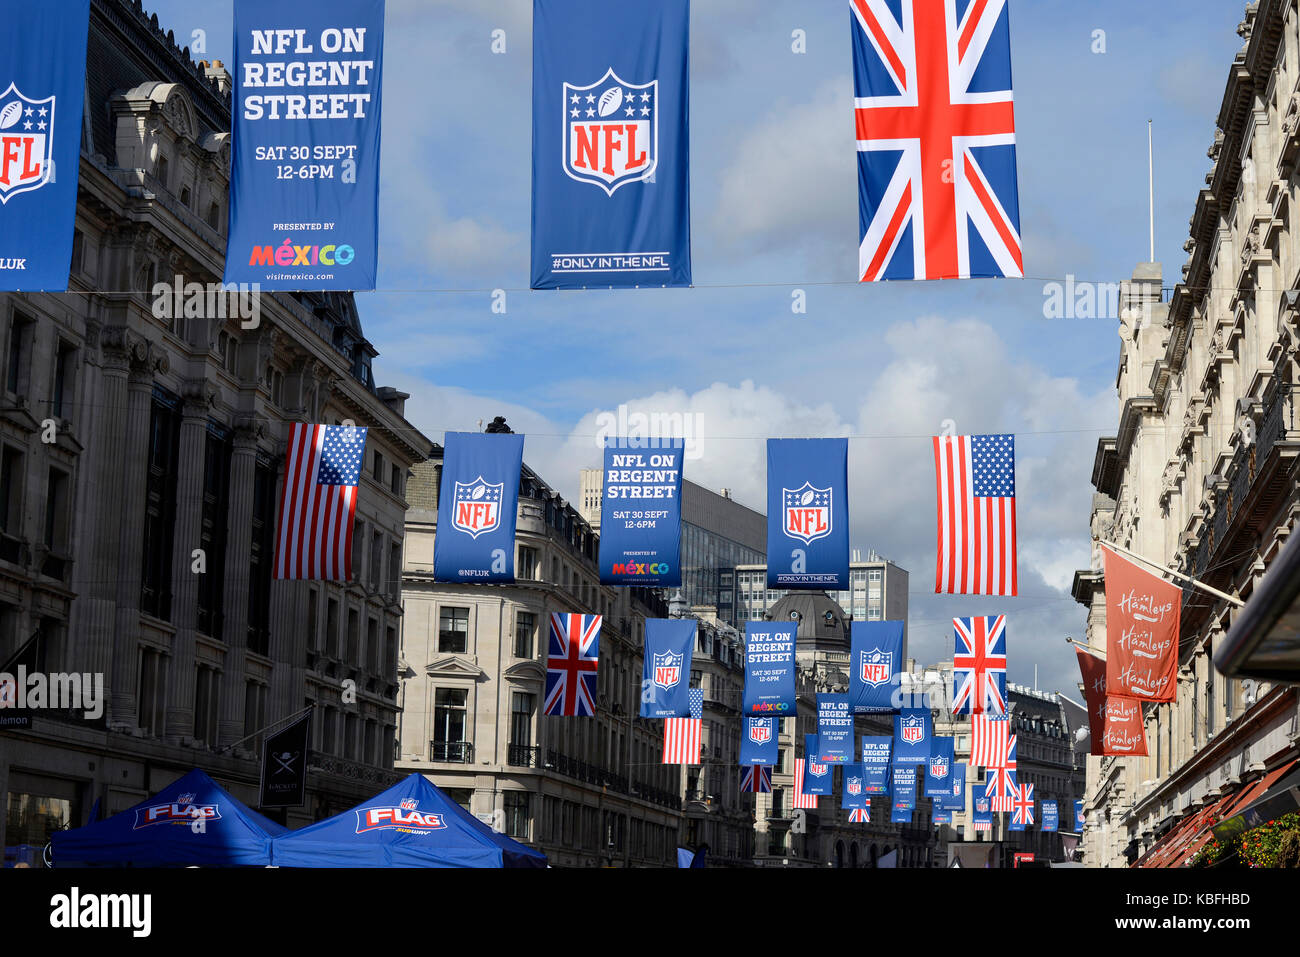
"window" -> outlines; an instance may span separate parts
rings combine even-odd
[[[534,613],[518,612],[516,619],[514,650],[515,657],[523,659],[532,659],[534,654],[534,638],[536,626],[536,619]]]
[[[517,574],[518,578],[525,580],[536,580],[538,563],[538,554],[537,549],[526,546],[520,546],[518,551]]]
[[[323,712],[322,719],[321,747],[323,752],[327,754],[337,754],[336,746],[337,732],[337,720],[338,714],[336,708],[326,707]]]
[[[164,187],[168,185],[169,164],[165,155],[159,155],[156,167],[156,177],[160,184]]]
[[[467,690],[458,688],[438,688],[435,692],[434,727],[434,751],[433,760],[461,760],[461,750],[459,746],[465,742],[466,726],[466,706]]]
[[[357,760],[359,725],[359,717],[353,713],[346,714],[344,726],[344,757],[350,760]]]
[[[189,208],[191,204],[191,192],[188,186],[182,188],[180,194],[180,202],[187,208]]]
[[[528,840],[530,836],[531,814],[531,793],[523,791],[506,791],[503,796],[506,832],[510,837],[521,840]]]
[[[366,524],[357,519],[355,526],[350,567],[354,581],[360,582],[364,567],[363,563],[364,545],[366,538]]]
[[[219,230],[220,216],[220,210],[219,206],[215,201],[209,204],[207,215],[205,218],[206,223],[214,230]]]
[[[472,788],[439,788],[448,798],[468,812],[471,812],[471,807],[472,797],[474,792]]]
[[[402,547],[400,542],[394,541],[389,548],[389,564],[388,577],[389,583],[388,594],[394,602],[400,601],[401,587],[401,577]]]
[[[217,738],[219,688],[219,674],[216,669],[206,665],[198,665],[195,688],[193,738],[209,747],[217,747]]]
[[[270,594],[273,567],[275,516],[275,473],[270,463],[259,458],[255,471],[252,528],[249,565],[248,650],[265,656],[269,654]],[[331,599],[335,614],[332,624],[327,618],[327,630],[333,629],[327,639],[331,643],[337,640],[337,611],[335,603]]]
[[[441,608],[439,630],[439,651],[443,653],[465,653],[467,649],[467,642],[469,609],[456,607]]]
[[[231,456],[231,446],[228,430],[210,421],[207,427],[203,498],[201,511],[200,544],[205,556],[205,573],[199,576],[197,625],[200,632],[217,639],[223,639],[225,566],[229,511],[229,483]]]
[[[402,470],[396,462],[391,465],[390,489],[394,495],[402,496]]]
[[[327,608],[326,631],[324,643],[324,651],[327,656],[333,658],[338,658],[339,626],[339,601],[330,597],[327,601]]]
[[[32,337],[35,323],[29,318],[15,311],[10,327],[6,388],[11,393],[17,395],[26,395],[29,383],[29,367],[31,363]]]
[[[17,538],[20,537],[22,521],[21,502],[23,471],[23,453],[5,445],[0,453],[0,533]],[[17,553],[12,556],[2,555],[8,560],[17,561]]]
[[[318,591],[312,587],[308,592],[307,615],[307,644],[308,650],[314,652],[319,651],[321,645],[318,630]]]
[[[534,704],[534,695],[527,693],[515,692],[512,697],[511,734],[509,744],[517,746],[530,746],[532,742],[532,719]]]
[[[140,655],[138,710],[138,727],[148,736],[156,737],[162,734],[164,723],[166,674],[166,660],[160,651],[152,649],[142,649]]]
[[[55,363],[55,373],[51,408],[54,416],[61,419],[68,419],[71,414],[74,391],[77,349],[70,344],[60,340],[58,344]]]
[[[72,255],[70,267],[70,271],[72,275],[80,275],[84,270],[85,235],[79,230],[74,230]]]
[[[141,609],[145,612],[163,620],[170,620],[172,557],[178,475],[178,456],[180,417],[177,411],[178,398],[155,386],[150,425],[150,442],[146,483],[146,506],[143,537]]]
[[[346,650],[344,661],[350,665],[360,665],[360,650],[359,646],[360,634],[359,611],[354,608],[348,608]]]
[[[382,571],[383,545],[383,534],[376,530],[372,535],[370,554],[370,572],[369,583],[377,592],[383,584]]]
[[[267,690],[266,686],[256,681],[246,680],[245,687],[244,734],[250,740],[244,742],[245,747],[256,750],[256,741],[251,740],[264,726],[265,709]]]
[[[396,678],[397,670],[397,643],[396,628],[392,626],[386,627],[384,668],[383,677],[390,682]]]
[[[48,471],[46,503],[43,541],[52,551],[63,552],[67,544],[68,520],[68,500],[69,476],[63,471],[52,468]]]
[[[376,722],[367,719],[364,729],[365,742],[362,753],[361,760],[366,763],[380,764],[382,760],[377,752],[378,740],[377,736],[378,730]]]
[[[369,617],[367,623],[366,670],[369,674],[379,674],[379,663],[378,622],[375,618]]]
[[[373,476],[376,482],[383,484],[384,478],[384,458],[382,454],[379,450],[375,450],[373,454]]]

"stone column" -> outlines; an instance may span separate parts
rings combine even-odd
[[[243,710],[245,700],[244,667],[247,638],[249,592],[251,585],[249,574],[257,451],[261,428],[251,416],[235,422],[229,492],[228,531],[223,606],[225,615],[223,633],[228,650],[221,682],[219,730],[219,741],[222,746],[232,744],[243,736],[244,722]]]

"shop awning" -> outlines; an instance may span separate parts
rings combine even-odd
[[[1220,672],[1229,677],[1251,677],[1286,682],[1300,682],[1300,536],[1293,535],[1244,606],[1225,639],[1216,650],[1213,663]]]
[[[1300,808],[1300,771],[1293,772],[1299,762],[1293,758],[1266,775],[1245,791],[1240,799],[1227,808],[1222,821],[1213,828],[1214,837],[1222,842],[1231,840],[1245,831],[1264,823],[1282,814]]]

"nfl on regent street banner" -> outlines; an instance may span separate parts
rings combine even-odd
[[[951,789],[952,770],[955,764],[954,738],[935,736],[931,744],[931,753],[926,765],[925,792],[926,797],[940,797]]]
[[[900,824],[907,824],[911,822],[914,814],[914,809],[909,807],[903,807],[896,804],[891,807],[891,823]]]
[[[1074,802],[1074,833],[1082,834],[1085,822],[1082,800],[1078,800]]]
[[[599,558],[601,584],[662,587],[681,585],[680,555],[682,467],[684,452],[684,440],[654,441],[666,447],[651,449],[634,446],[646,444],[635,440],[608,440],[604,451]]]
[[[1041,830],[1045,832],[1054,832],[1058,830],[1059,822],[1059,811],[1057,802],[1045,801],[1041,803],[1042,813],[1042,821]]]
[[[781,716],[794,714],[796,694],[795,677],[795,651],[797,624],[756,621],[746,621],[745,678],[742,712],[748,716]]]
[[[773,766],[777,763],[779,720],[774,717],[747,717],[744,722],[739,760],[739,765],[744,766],[758,765]]]
[[[384,0],[284,0],[270,5],[259,0],[236,0],[232,148],[228,239],[224,274],[226,283],[255,283],[268,290],[373,290],[376,285]]]
[[[888,712],[897,710],[902,703],[899,697],[903,644],[904,621],[853,621],[851,625],[850,696],[854,713]]]
[[[697,627],[697,621],[690,619],[647,619],[645,623],[645,640],[640,717],[648,718],[690,717],[690,673]]]
[[[6,3],[4,22],[0,30],[0,291],[66,291],[68,284],[77,200],[90,0],[68,0],[57,3]]]
[[[864,736],[862,740],[862,764],[867,793],[876,794],[888,793],[890,786],[890,780],[892,745],[892,738],[885,736]]]
[[[849,763],[842,766],[842,780],[841,809],[848,809],[868,807],[868,798],[861,764],[855,763]]]
[[[816,694],[819,745],[818,760],[825,763],[840,764],[849,762],[854,756],[853,740],[854,734],[853,717],[849,707],[849,696],[844,694]]]
[[[895,717],[894,754],[893,760],[897,765],[925,765],[930,758],[932,731],[930,708],[905,708]]]
[[[514,582],[514,555],[518,489],[520,482],[524,436],[516,434],[446,433],[442,473],[438,504],[438,523],[434,546],[434,576],[436,581],[493,583]]]
[[[1173,702],[1177,692],[1178,646],[1182,600],[1182,589],[1103,547],[1107,640],[1106,663],[1106,695],[1152,702]]]
[[[916,807],[917,797],[916,767],[912,765],[895,764],[893,769],[890,792],[892,803],[895,807],[901,807],[910,811]]]
[[[768,439],[768,495],[767,576],[769,588],[841,590],[849,588],[849,556],[847,475],[848,439]]]
[[[531,288],[538,289],[691,285],[689,178],[688,0],[647,0],[632,4],[611,4],[604,0],[533,0],[533,176]]]
[[[805,734],[805,760],[804,795],[829,796],[833,794],[833,773],[831,765],[819,762],[815,760],[819,747],[816,734]]]

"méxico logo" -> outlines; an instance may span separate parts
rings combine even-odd
[[[55,97],[32,99],[23,94],[12,83],[0,97],[0,204],[21,193],[37,190],[50,182],[53,169],[53,132]]]
[[[782,489],[785,534],[808,544],[832,534],[831,513],[832,490],[816,488],[806,481],[799,489]]]
[[[453,501],[453,527],[475,538],[500,526],[501,502],[504,490],[504,483],[490,484],[480,476],[471,483],[455,482]]]
[[[195,793],[179,794],[175,803],[152,806],[136,810],[133,830],[160,824],[179,824],[192,825],[197,821],[210,822],[220,820],[219,805],[214,804],[208,805],[194,804]]]
[[[600,187],[610,196],[623,185],[651,179],[657,164],[658,129],[657,80],[642,84],[634,84],[621,79],[611,67],[599,81],[585,86],[563,83],[563,166],[565,173],[573,179]]]
[[[654,675],[653,682],[657,687],[667,690],[676,685],[680,680],[683,655],[670,652],[665,652],[653,656]]]
[[[755,722],[750,724],[749,729],[749,736],[750,740],[758,744],[762,744],[767,742],[771,739],[772,733],[771,726],[766,722],[761,723]]]
[[[946,755],[932,757],[930,763],[930,773],[933,778],[943,778],[947,777],[949,770],[949,760]]]
[[[920,715],[903,715],[901,719],[901,740],[908,744],[918,744],[925,738],[924,720]]]
[[[428,834],[431,830],[444,829],[446,825],[441,814],[433,812],[419,812],[417,802],[413,799],[403,799],[398,807],[374,807],[356,810],[357,824],[356,833],[360,834],[376,830],[391,828],[418,834]]]
[[[892,677],[892,652],[888,653],[883,652],[878,649],[863,650],[860,656],[860,679],[863,684],[874,686],[889,683]]]

